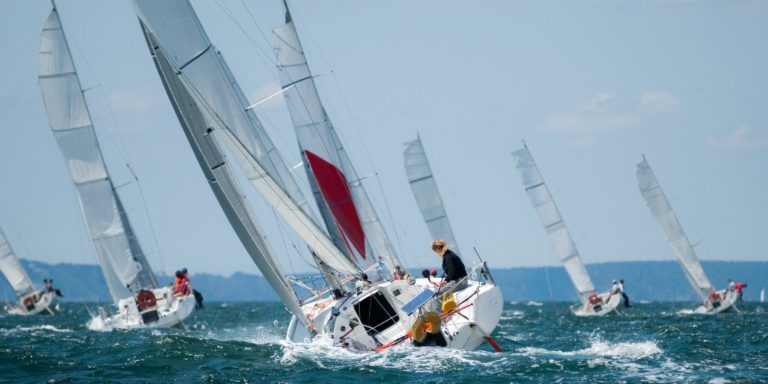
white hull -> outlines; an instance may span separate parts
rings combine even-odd
[[[717,292],[723,299],[715,303],[709,300],[695,309],[693,313],[711,315],[728,311],[736,308],[735,303],[738,298],[738,294],[734,291],[729,291],[724,289]]]
[[[412,283],[402,280],[380,283],[360,291],[349,297],[343,297],[337,300],[332,297],[305,304],[301,307],[317,335],[329,336],[335,346],[365,351],[381,349],[404,340],[406,333],[412,326],[421,312],[432,310],[441,311],[429,304],[410,313],[405,312],[403,307],[413,299],[426,290],[433,293],[441,279],[428,280],[421,277]],[[503,307],[502,291],[489,278],[485,282],[469,281],[467,288],[455,293],[456,309],[443,319],[441,328],[443,336],[449,348],[466,350],[474,350],[491,334],[499,322]],[[309,342],[314,336],[294,317],[289,325],[287,339],[296,342]],[[364,316],[366,311],[386,315],[374,316],[366,320]]]
[[[19,299],[19,303],[14,305],[12,304],[7,304],[4,308],[8,314],[15,315],[29,316],[39,314],[52,314],[56,306],[58,299],[54,291],[46,292],[43,289],[23,297]]]
[[[189,295],[177,297],[172,296],[172,288],[168,287],[153,289],[157,305],[140,311],[136,301],[133,297],[120,300],[118,304],[119,308],[116,314],[109,316],[100,308],[98,314],[91,318],[87,324],[88,329],[95,331],[103,331],[107,332],[117,329],[164,328],[172,327],[181,323],[194,311],[196,303],[191,287]]]
[[[592,304],[588,303],[581,305],[572,307],[571,310],[574,315],[581,317],[602,316],[612,314],[619,314],[618,308],[623,301],[622,294],[616,294],[604,293],[599,296],[602,301],[598,304]]]

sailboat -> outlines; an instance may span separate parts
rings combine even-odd
[[[415,139],[404,143],[403,155],[405,168],[409,184],[427,226],[433,239],[443,239],[447,244],[449,249],[458,249],[458,245],[452,229],[426,154],[419,136]]]
[[[51,129],[65,159],[68,170],[75,187],[85,222],[111,295],[118,312],[110,315],[102,308],[87,323],[89,329],[99,331],[154,327],[169,327],[179,324],[191,314],[195,307],[195,300],[189,287],[180,295],[174,293],[171,287],[160,287],[134,232],[104,162],[98,140],[55,4],[44,26],[39,49],[39,81]]]
[[[613,291],[602,293],[597,292],[565,223],[541,174],[525,142],[523,148],[511,153],[516,161],[516,167],[520,172],[524,189],[539,217],[545,230],[577,292],[580,304],[571,308],[572,312],[578,316],[601,316],[613,313],[618,313],[617,307],[624,301],[621,293]]]
[[[285,185],[290,173],[279,175],[279,161],[268,162],[256,151],[267,137],[255,129],[234,129],[235,115],[246,114],[253,127],[255,115],[248,115],[248,105],[220,54],[215,51],[189,2],[185,0],[165,1],[134,0],[142,29],[159,74],[182,127],[201,168],[221,207],[244,247],[293,316],[287,330],[286,339],[293,341],[309,341],[318,337],[330,339],[335,346],[360,350],[379,350],[408,340],[407,333],[422,313],[425,305],[435,302],[436,293],[431,289],[433,283],[426,279],[392,281],[387,269],[399,263],[387,240],[374,234],[381,225],[369,202],[356,200],[365,194],[359,179],[348,171],[351,164],[335,134],[319,137],[306,136],[302,129],[316,128],[327,133],[330,126],[321,127],[315,121],[317,111],[325,117],[289,14],[285,25],[276,29],[278,61],[283,89],[302,149],[302,155],[326,228],[321,225]],[[276,255],[263,235],[263,231],[233,174],[232,166],[224,154],[223,143],[252,185],[311,250],[318,269],[327,281],[326,289],[309,289],[309,297],[299,298],[296,287],[309,288],[285,274]],[[499,287],[476,282],[454,298],[463,305],[443,313],[440,330],[453,348],[474,349],[492,332],[499,320],[502,302]],[[216,96],[229,97],[235,108],[221,108]],[[293,80],[290,75],[303,74]]]
[[[18,300],[18,304],[13,304],[7,303],[4,307],[7,313],[15,315],[33,315],[43,313],[48,313],[53,314],[57,303],[57,298],[56,290],[51,287],[45,287],[41,289],[37,289],[27,273],[20,263],[15,254],[1,227],[0,229],[0,270],[3,274],[16,294]]]
[[[734,307],[738,296],[735,292],[725,289],[716,291],[705,273],[695,252],[681,226],[667,198],[644,155],[642,159],[637,165],[637,176],[639,189],[651,213],[675,254],[690,284],[703,303],[695,309],[694,313],[709,314],[714,314],[722,312]]]

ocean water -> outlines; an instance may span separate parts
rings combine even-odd
[[[22,383],[29,382],[276,382],[299,383],[325,382],[346,383],[388,382],[452,383],[581,382],[699,382],[703,383],[768,382],[768,304],[741,303],[739,313],[705,316],[690,314],[693,303],[642,303],[623,311],[622,316],[599,318],[576,318],[568,313],[568,303],[519,302],[506,304],[501,321],[493,336],[505,352],[497,353],[485,344],[475,352],[431,348],[395,347],[380,353],[362,353],[331,347],[326,339],[309,343],[291,343],[281,339],[290,316],[278,303],[209,303],[186,322],[186,328],[99,333],[86,330],[84,325],[95,304],[63,303],[62,312],[54,316],[22,317],[0,315],[0,382]]]

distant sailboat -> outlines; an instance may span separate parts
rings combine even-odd
[[[458,245],[451,226],[427,157],[419,136],[414,140],[405,142],[403,151],[404,163],[409,184],[427,226],[433,239],[443,239],[447,244],[449,249],[459,250]]]
[[[765,288],[762,288],[760,292],[760,301],[761,303],[765,302]]]
[[[734,306],[738,295],[734,292],[724,289],[716,292],[704,271],[667,198],[644,155],[643,159],[637,165],[637,177],[640,191],[653,216],[676,256],[691,286],[702,301],[702,305],[695,309],[695,313],[714,314],[725,311]]]
[[[285,337],[293,341],[306,341],[320,335],[333,340],[334,345],[361,350],[378,350],[407,340],[406,332],[422,313],[421,309],[435,294],[428,279],[390,281],[391,277],[383,267],[398,263],[388,241],[375,235],[381,226],[377,217],[367,215],[372,208],[363,202],[359,207],[357,199],[364,195],[360,181],[347,167],[349,161],[329,124],[320,104],[293,25],[289,17],[285,25],[276,29],[278,61],[283,87],[316,198],[328,230],[334,234],[329,237],[306,209],[299,209],[303,204],[268,164],[249,143],[266,139],[253,130],[239,130],[230,126],[237,121],[233,116],[248,110],[244,98],[232,101],[237,109],[219,108],[215,97],[239,91],[232,75],[222,76],[226,64],[209,41],[190,4],[187,0],[165,1],[134,0],[144,34],[167,93],[198,162],[223,211],[249,254],[293,316]],[[231,164],[224,156],[221,143],[227,147],[250,182],[283,219],[307,244],[330,286],[324,290],[311,290],[311,297],[300,299],[295,289],[301,283],[288,277],[281,267],[233,174]],[[465,307],[444,313],[441,331],[450,336],[449,347],[475,349],[495,327],[501,314],[500,289],[491,283],[473,282],[464,294],[468,296]],[[322,131],[329,135],[312,139],[301,127]],[[368,282],[361,278],[365,271],[382,277]],[[457,293],[456,301],[464,297]]]
[[[615,312],[623,299],[621,293],[609,292],[598,294],[559,211],[547,186],[544,181],[534,160],[526,144],[524,147],[512,153],[516,161],[516,168],[520,171],[524,188],[533,206],[540,218],[543,226],[553,245],[556,253],[560,259],[576,290],[581,304],[571,309],[576,316],[600,316]]]
[[[3,307],[9,314],[20,315],[32,315],[40,313],[48,313],[52,314],[57,302],[57,297],[56,290],[51,287],[45,287],[41,289],[37,289],[20,263],[15,254],[1,227],[0,230],[0,270],[3,274],[13,289],[18,299],[18,304],[12,304],[8,303]]]
[[[168,327],[178,324],[190,315],[196,306],[190,287],[182,296],[175,296],[170,287],[160,287],[134,233],[103,159],[98,140],[57,10],[54,6],[43,29],[39,52],[39,81],[48,116],[49,124],[65,159],[72,180],[75,185],[83,215],[111,295],[118,310],[116,314],[109,316],[102,309],[88,323],[89,329],[103,331],[150,327]]]

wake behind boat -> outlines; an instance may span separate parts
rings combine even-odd
[[[111,295],[119,312],[108,316],[102,308],[88,323],[88,329],[102,331],[148,327],[166,327],[178,324],[192,313],[196,306],[191,287],[176,297],[170,287],[160,287],[134,232],[104,162],[95,130],[55,4],[42,32],[38,58],[39,68],[39,83],[47,111],[49,124],[65,159],[70,176],[75,186],[85,222]]]
[[[41,289],[37,289],[20,263],[15,254],[1,227],[0,229],[0,270],[3,274],[13,289],[17,297],[17,303],[7,303],[3,306],[7,313],[14,315],[21,315],[26,316],[38,314],[53,314],[60,294],[52,285],[47,278],[45,281],[46,285]]]

